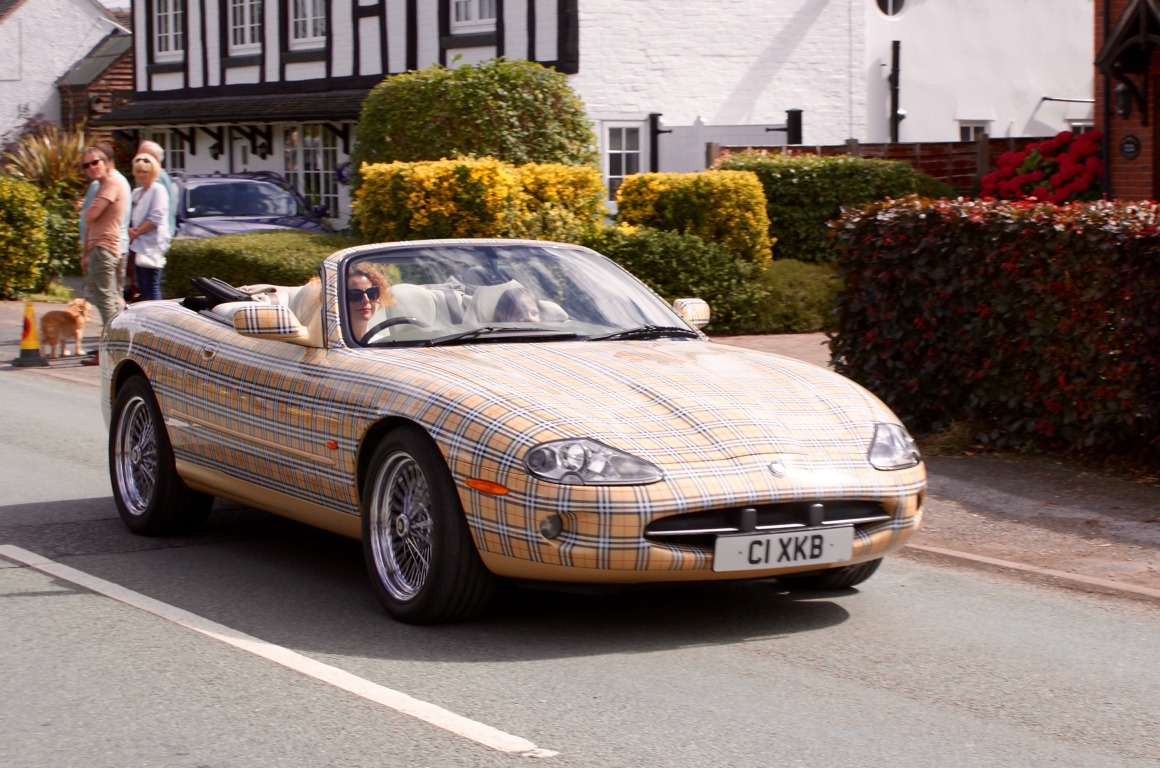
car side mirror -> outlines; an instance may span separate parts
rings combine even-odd
[[[673,307],[680,316],[691,326],[698,329],[702,328],[710,322],[711,312],[708,303],[701,299],[695,298],[682,298],[674,300]]]
[[[308,329],[302,325],[294,313],[287,306],[254,302],[253,304],[240,307],[233,315],[234,329],[244,337],[283,341],[310,347]]]
[[[316,217],[321,218],[327,217],[329,214],[328,208],[323,205],[318,205],[313,207],[312,211]]]

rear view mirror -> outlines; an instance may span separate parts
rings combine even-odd
[[[710,322],[711,314],[709,304],[700,298],[683,298],[674,300],[673,307],[682,318],[691,326],[698,329],[702,328]]]

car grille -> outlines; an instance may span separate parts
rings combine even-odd
[[[887,521],[892,518],[877,501],[828,501],[823,503],[803,501],[705,511],[670,516],[653,521],[644,529],[645,538],[651,541],[698,546],[711,546],[718,535],[726,534],[789,531],[800,529],[844,525],[867,525]]]

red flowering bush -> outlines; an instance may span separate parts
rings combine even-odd
[[[830,343],[836,369],[877,393],[916,431],[937,431],[956,421],[975,425],[977,440],[991,445],[1061,447],[1092,451],[1114,448],[1160,453],[1160,212],[1155,203],[1100,202],[1062,206],[1040,203],[906,198],[847,211],[833,224],[842,246],[838,263],[845,282],[836,309],[838,331]]]
[[[1035,199],[1056,204],[1100,199],[1103,167],[1099,152],[1102,135],[1099,131],[1088,131],[1077,136],[1068,131],[1063,131],[1054,137],[1030,146],[1023,150],[1004,153],[996,161],[996,170],[984,176],[981,182],[981,196],[1009,200]]]

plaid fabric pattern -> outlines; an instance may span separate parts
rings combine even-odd
[[[697,511],[795,501],[867,500],[880,502],[893,518],[855,533],[854,559],[880,556],[900,546],[919,525],[926,482],[924,466],[889,473],[872,468],[866,456],[876,423],[898,421],[880,401],[843,377],[808,364],[701,340],[528,344],[362,349],[344,347],[339,330],[339,253],[322,268],[324,349],[240,335],[224,320],[165,301],[135,305],[115,319],[102,342],[102,361],[109,368],[131,359],[145,371],[159,399],[178,460],[349,515],[359,514],[359,457],[371,451],[367,430],[384,419],[402,419],[423,426],[447,460],[475,541],[481,552],[567,568],[629,571],[711,571],[712,549],[646,542],[643,527],[658,517]],[[663,480],[643,486],[573,486],[537,480],[522,465],[527,450],[547,440],[588,437],[656,464]],[[565,521],[562,535],[551,541],[539,534],[540,522],[553,513]],[[497,497],[467,487],[469,477],[504,484],[509,494]],[[267,318],[257,306],[244,320],[260,326]],[[106,381],[103,406],[107,415],[114,388]],[[787,467],[782,478],[769,471],[775,460]]]

